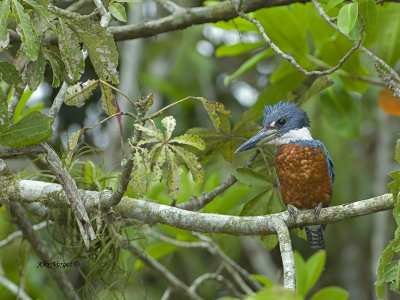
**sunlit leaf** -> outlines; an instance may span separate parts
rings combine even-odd
[[[314,254],[306,261],[307,279],[307,283],[305,287],[306,292],[307,294],[315,284],[319,278],[324,268],[325,264],[326,256],[326,252],[324,251],[319,251]]]
[[[11,125],[5,130],[0,133],[0,145],[11,147],[19,147],[37,144],[46,140],[52,135],[51,118],[39,112],[32,112],[16,123]]]
[[[328,299],[343,300],[347,300],[349,296],[349,293],[345,290],[339,287],[332,286],[328,286],[321,289],[316,292],[310,299],[311,300],[324,300]]]
[[[215,51],[216,58],[217,57],[230,56],[234,56],[239,55],[252,50],[259,47],[264,46],[266,45],[264,41],[260,41],[262,42],[251,43],[247,43],[241,42],[231,45],[223,45],[218,47]]]
[[[337,24],[340,30],[341,31],[347,34],[351,33],[350,32],[353,28],[357,20],[358,12],[358,4],[353,2],[354,3],[349,3],[344,5],[340,10],[338,16]]]
[[[93,90],[97,88],[98,84],[98,80],[89,80],[85,82],[80,82],[73,86],[68,87],[64,102],[66,105],[71,106],[75,106],[79,108],[83,106],[88,99],[93,95]]]
[[[118,20],[123,22],[127,22],[127,17],[124,6],[118,3],[112,2],[108,7],[108,8],[111,14]]]
[[[326,5],[325,10],[327,11],[341,3],[345,1],[346,0],[329,0],[328,4]]]
[[[12,6],[12,10],[16,20],[17,24],[17,32],[25,46],[25,51],[31,60],[35,61],[39,54],[39,40],[37,35],[34,29],[30,19],[27,13],[25,13],[23,6],[16,0],[10,0]]]
[[[165,140],[169,140],[171,138],[173,130],[174,130],[176,125],[176,121],[174,117],[172,116],[168,116],[164,118],[161,121],[162,124],[166,130],[164,136],[165,136]]]
[[[213,123],[214,127],[218,130],[221,128],[221,121],[218,113],[221,113],[226,115],[230,115],[229,111],[225,109],[224,105],[222,103],[209,101],[203,98],[201,101],[209,116]]]
[[[146,127],[142,125],[138,124],[134,124],[134,125],[136,129],[141,131],[152,137],[154,137],[161,141],[165,140],[164,139],[164,137],[162,133],[158,128],[154,127]]]
[[[179,136],[175,137],[170,140],[170,143],[176,143],[189,145],[196,148],[200,150],[204,150],[205,148],[205,143],[199,136],[190,134],[186,134]]]
[[[256,54],[244,62],[235,72],[224,79],[224,84],[228,84],[233,80],[237,78],[248,71],[253,68],[261,61],[273,54],[275,52],[270,48],[267,49],[262,51]]]

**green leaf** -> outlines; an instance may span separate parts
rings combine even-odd
[[[257,186],[264,187],[268,189],[272,187],[272,185],[268,177],[264,175],[254,171],[248,168],[237,168],[234,173],[234,176],[242,183],[247,184],[251,186]]]
[[[265,45],[264,41],[260,42],[252,43],[247,43],[241,42],[231,45],[223,45],[218,47],[215,51],[215,57],[234,56],[239,55]]]
[[[29,0],[23,0],[24,2],[30,6],[36,11],[37,11],[40,16],[44,18],[43,19],[47,20],[53,18],[51,17],[49,11],[41,4],[37,2],[39,1]],[[49,26],[53,26],[50,22],[47,22],[52,25]],[[55,27],[54,28],[55,30]]]
[[[110,81],[114,84],[119,84],[119,78],[117,70],[118,62],[118,54],[112,34],[107,33],[107,28],[102,27],[99,22],[89,19],[74,19],[69,25],[78,36],[85,46],[88,51],[90,59],[97,75],[101,79],[105,81]]]
[[[146,177],[148,169],[148,153],[145,149],[141,149],[144,151],[135,151],[133,158],[133,163],[134,167],[131,173],[131,179],[129,183],[136,196],[142,198],[146,192],[147,186],[147,182]]]
[[[8,129],[0,133],[0,144],[4,146],[11,147],[19,147],[37,144],[46,140],[52,135],[51,118],[39,112],[32,112],[18,122],[8,127]]]
[[[348,299],[349,293],[345,290],[339,287],[333,286],[329,286],[321,289],[316,292],[310,299],[311,300],[324,300],[329,299],[342,300],[346,300]]]
[[[7,28],[7,21],[9,14],[10,10],[9,1],[7,0],[2,0],[4,1],[0,1],[0,49],[3,48],[7,47],[9,43],[9,34]]]
[[[12,64],[7,61],[1,61],[0,64],[0,76],[3,81],[12,86],[16,87],[23,82],[20,73],[13,64]]]
[[[170,143],[177,143],[182,144],[189,145],[196,148],[200,150],[204,150],[205,148],[205,142],[199,136],[190,134],[186,134],[179,136],[175,137],[170,140]]]
[[[345,1],[343,0],[329,0],[328,4],[326,6],[325,10],[327,11]]]
[[[67,144],[67,148],[65,153],[64,156],[64,164],[67,166],[69,166],[72,160],[73,153],[78,144],[79,143],[82,136],[87,130],[87,128],[83,128],[71,134]]]
[[[307,284],[305,288],[307,292],[308,293],[315,284],[319,278],[324,268],[325,264],[326,256],[326,252],[324,251],[318,251],[309,258],[306,263],[307,277]]]
[[[138,3],[144,1],[142,0],[117,0],[115,1],[124,3],[126,2],[127,3]]]
[[[250,22],[240,17],[239,17],[226,21],[220,21],[213,24],[212,25],[218,28],[219,28],[227,30],[233,30],[243,32],[250,31],[254,31],[258,32],[258,30],[256,26]]]
[[[64,62],[67,72],[73,76],[74,81],[78,81],[80,77],[84,70],[84,66],[85,66],[83,54],[80,47],[79,42],[78,36],[74,33],[65,21],[59,17],[57,29],[58,39],[61,56]]]
[[[202,182],[203,181],[203,177],[205,173],[199,161],[197,156],[191,152],[187,150],[182,147],[174,145],[169,145],[171,149],[173,149],[185,163],[188,168],[192,174],[194,181],[198,182]]]
[[[268,287],[272,287],[276,284],[274,282],[265,276],[257,274],[251,274],[252,279],[253,278],[262,284],[263,286]]]
[[[294,254],[296,273],[296,291],[300,296],[305,297],[308,291],[307,288],[307,273],[305,261],[297,251],[295,251]]]
[[[176,250],[180,248],[178,247],[165,242],[159,242],[161,243],[157,243],[153,244],[146,248],[146,255],[148,255],[154,258],[155,259],[159,259],[175,251]],[[136,269],[140,268],[143,264],[141,261],[137,260],[135,264],[135,269]]]
[[[245,297],[244,300],[298,300],[303,300],[303,298],[299,295],[293,291],[285,289],[283,286],[275,285],[271,287],[266,287],[256,293],[257,294],[252,294]]]
[[[0,132],[3,132],[3,130],[6,130],[10,123],[9,122],[8,107],[7,102],[7,98],[4,91],[2,87],[0,85]]]
[[[168,116],[164,118],[161,121],[162,124],[166,130],[164,134],[165,138],[165,140],[169,140],[171,138],[173,130],[174,130],[176,125],[176,121],[174,117],[172,116]]]
[[[164,141],[164,137],[162,133],[158,128],[154,127],[150,128],[151,127],[146,127],[142,125],[138,124],[134,124],[134,125],[136,129],[141,131],[145,133],[149,136],[154,137],[161,141]]]
[[[357,20],[358,14],[358,4],[356,3],[348,3],[350,4],[345,4],[340,10],[338,16],[337,24],[340,30],[341,31],[347,34],[349,34],[353,28]]]
[[[358,0],[359,12],[363,18],[365,22],[365,28],[366,32],[370,32],[374,30],[376,28],[378,16],[377,15],[377,6],[375,0]]]
[[[180,185],[181,176],[182,172],[182,168],[180,166],[176,156],[169,147],[166,147],[166,149],[168,160],[168,166],[167,187],[167,192],[170,197],[175,201],[176,201],[179,195]]]
[[[268,204],[270,200],[272,195],[272,191],[270,190],[264,190],[246,203],[243,208],[240,214],[242,216],[258,216],[267,214],[268,206]]]
[[[43,47],[42,46],[42,50],[44,58],[49,62],[53,73],[53,78],[52,87],[56,88],[56,87],[60,86],[61,80],[61,76],[62,68],[64,68],[64,66],[60,64],[58,60],[49,48]]]
[[[68,87],[64,102],[66,105],[71,106],[75,106],[79,108],[83,106],[88,99],[93,95],[93,90],[97,88],[98,84],[98,80],[89,80],[83,83],[79,81],[76,85]]]
[[[387,246],[382,253],[380,258],[379,261],[377,272],[377,280],[375,283],[377,296],[380,298],[383,298],[385,294],[385,288],[387,280],[387,273],[388,269],[386,269],[388,265],[392,262],[393,257],[395,253],[394,249],[400,245],[400,241],[397,236],[394,239],[389,242]]]
[[[118,3],[112,2],[108,7],[108,8],[111,14],[118,20],[123,22],[127,22],[127,17],[124,6]]]
[[[209,101],[203,98],[202,97],[201,101],[210,118],[213,123],[214,126],[217,130],[221,129],[221,121],[220,117],[218,113],[221,113],[226,115],[230,115],[230,114],[229,110],[226,110],[223,104],[218,102]]]
[[[30,89],[34,90],[33,91],[37,89],[37,88],[43,80],[46,67],[46,62],[43,55],[42,51],[40,51],[37,60],[35,61],[30,62],[26,67],[24,71],[24,77]]]
[[[22,5],[16,0],[11,0],[12,10],[14,15],[17,23],[17,32],[25,46],[25,51],[31,60],[35,61],[39,54],[39,40],[37,35],[34,29],[28,14],[25,13]]]
[[[384,7],[380,7],[379,12],[379,21],[377,29],[377,33],[379,37],[379,43],[377,43],[378,51],[378,56],[383,59],[393,67],[400,57],[400,39],[398,38],[400,35],[400,20],[399,16],[400,12],[400,7],[395,4],[387,3]]]
[[[264,248],[269,251],[273,250],[277,245],[278,243],[278,238],[276,234],[269,234],[271,235],[261,236],[261,241]]]
[[[247,110],[242,114],[238,120],[234,125],[232,131],[235,132],[240,132],[247,131],[242,129],[245,127],[250,123],[254,123],[252,122],[254,121],[261,118],[262,116],[262,112],[252,109],[248,109],[250,110]],[[259,124],[258,126],[257,124],[258,128],[252,128],[252,130],[255,129],[259,129]]]
[[[275,52],[270,48],[267,49],[262,51],[256,54],[247,60],[232,74],[228,76],[224,79],[224,83],[227,85],[233,80],[237,78],[248,71],[253,68],[261,61],[273,54]]]
[[[101,101],[102,107],[104,110],[108,115],[112,115],[116,113],[117,111],[116,98],[114,93],[112,89],[108,86],[104,84],[100,83],[101,95]]]
[[[153,163],[152,176],[152,180],[158,181],[162,179],[161,178],[163,173],[163,168],[162,168],[166,159],[166,152],[165,147],[162,147],[158,150],[160,151],[155,151],[155,153],[153,157],[152,157],[151,153],[150,156]],[[157,149],[159,148],[158,146]]]
[[[338,80],[335,85],[325,90],[320,96],[322,111],[324,118],[331,127],[334,128],[335,132],[340,135],[347,138],[354,138],[359,137],[361,125],[361,112],[359,106],[350,94],[345,91]]]
[[[22,94],[15,109],[14,114],[13,122],[15,123],[21,119],[25,116],[23,113],[24,109],[26,106],[26,104],[30,97],[33,92],[30,88],[26,89],[25,90]]]

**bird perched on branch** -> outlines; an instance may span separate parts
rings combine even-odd
[[[265,106],[263,113],[264,117],[262,129],[238,148],[235,153],[253,148],[257,145],[269,144],[276,145],[275,160],[275,168],[283,202],[287,205],[289,214],[295,218],[297,209],[313,209],[317,219],[322,207],[328,206],[332,196],[332,186],[335,178],[333,162],[327,150],[321,141],[313,139],[309,130],[310,122],[306,112],[300,109],[296,104],[289,102],[280,102],[274,105]],[[325,249],[325,244],[322,232],[322,225],[313,225],[305,228],[309,245],[315,249]]]

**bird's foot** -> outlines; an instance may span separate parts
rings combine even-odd
[[[319,203],[317,207],[315,207],[314,212],[314,216],[316,220],[319,216],[322,208],[322,203]]]
[[[295,220],[296,220],[298,211],[298,209],[294,206],[290,204],[288,206],[287,204],[287,209],[290,216]]]

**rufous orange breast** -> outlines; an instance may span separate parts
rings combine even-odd
[[[277,147],[277,151],[275,155],[275,167],[280,186],[282,199],[286,205],[292,205],[297,208],[302,209],[311,209],[317,207],[320,202],[324,208],[328,205],[332,197],[332,184],[328,169],[326,153],[320,148],[311,146],[304,147],[293,143],[281,145]]]

